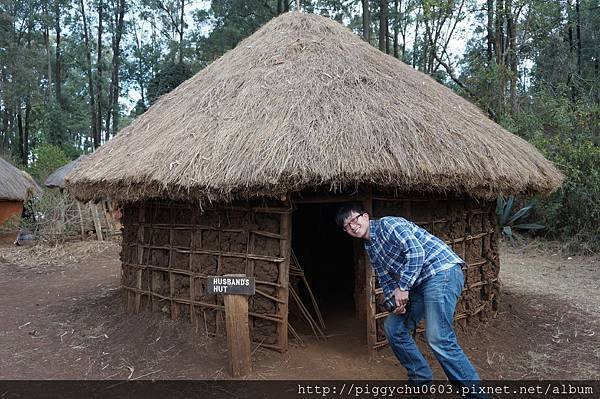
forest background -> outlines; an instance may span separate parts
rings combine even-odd
[[[600,252],[600,0],[299,0],[213,0],[0,0],[0,157],[29,172],[41,183],[54,169],[103,144],[166,93],[203,68],[274,17],[299,6],[305,12],[318,13],[343,23],[372,45],[440,81],[479,106],[493,120],[532,143],[567,176],[561,189],[549,197],[532,199],[538,205],[532,217],[544,223],[543,235],[562,240],[569,252]]]

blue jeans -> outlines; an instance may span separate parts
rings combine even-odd
[[[450,381],[461,381],[470,382],[480,380],[479,376],[458,343],[453,328],[453,317],[456,304],[464,285],[464,277],[460,265],[456,265],[451,268],[438,273],[412,288],[409,293],[409,305],[406,313],[401,315],[389,314],[384,322],[384,330],[391,348],[402,365],[407,369],[409,381],[413,383],[425,384],[433,380],[432,371],[427,361],[417,347],[411,333],[416,327],[420,320],[424,318],[426,327],[425,336],[429,346]]]

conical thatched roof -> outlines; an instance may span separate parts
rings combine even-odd
[[[1,158],[0,159],[0,201],[24,201],[29,200],[32,196],[41,194],[42,192],[40,188],[29,174],[20,170]]]
[[[86,160],[67,177],[67,185],[79,199],[88,200],[107,195],[125,201],[156,197],[179,199],[201,198],[218,199],[267,194],[280,194],[316,185],[339,187],[364,183],[410,190],[463,192],[476,196],[492,196],[498,193],[545,193],[558,187],[563,177],[533,146],[488,119],[478,108],[427,76],[374,48],[337,22],[312,14],[288,13],[274,19],[222,57],[163,97],[144,114]]]
[[[76,166],[82,160],[87,156],[81,155],[76,159],[57,169],[51,174],[47,177],[44,183],[46,187],[51,188],[56,188],[65,189],[65,178],[67,174],[73,170]]]

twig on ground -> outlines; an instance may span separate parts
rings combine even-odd
[[[132,380],[137,380],[152,374],[154,374],[162,371],[162,369],[160,369],[142,375],[132,379],[130,380],[134,381]]]

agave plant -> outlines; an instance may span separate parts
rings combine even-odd
[[[497,221],[503,235],[513,241],[516,237],[513,230],[535,231],[545,229],[544,225],[536,223],[525,223],[525,221],[529,216],[534,206],[533,202],[513,213],[513,208],[515,204],[515,196],[509,196],[507,200],[503,196],[499,196],[497,200],[496,215],[497,213]]]

